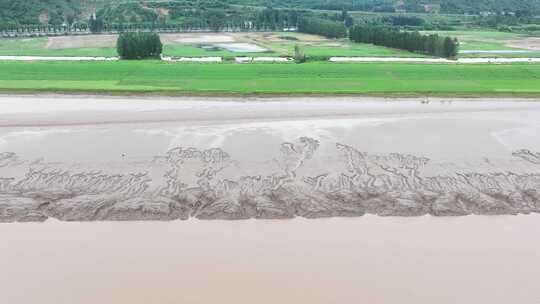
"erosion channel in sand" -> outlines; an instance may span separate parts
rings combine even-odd
[[[43,96],[5,96],[0,98],[0,222],[41,221],[51,218],[67,221],[213,219],[270,219],[357,216],[368,214],[401,216],[535,213],[540,211],[540,104],[537,100],[487,99],[460,100],[451,98],[426,100],[340,97],[332,98],[180,98],[176,99]]]

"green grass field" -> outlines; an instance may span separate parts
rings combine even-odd
[[[445,36],[456,37],[460,42],[460,51],[480,51],[476,53],[463,53],[458,56],[462,58],[481,57],[511,58],[526,57],[540,57],[540,51],[528,50],[524,48],[512,47],[506,44],[510,41],[516,41],[528,38],[529,36],[522,34],[506,32],[488,31],[477,31],[471,30],[467,31],[464,30],[460,31],[425,31],[424,34],[430,34],[434,33]],[[505,51],[516,51],[514,50],[527,51],[522,53],[505,53]],[[489,52],[481,52],[483,51],[491,51]]]
[[[269,52],[245,53],[235,52],[224,50],[210,50],[204,49],[193,44],[165,44],[163,52],[164,56],[185,57],[196,57],[217,56],[222,57],[251,56],[293,56],[295,43],[303,46],[306,55],[312,57],[352,56],[367,57],[426,57],[422,55],[395,49],[366,44],[355,44],[344,41],[340,41],[334,45],[327,43],[315,44],[299,43],[292,41],[285,43],[258,43],[263,47],[267,48]],[[47,38],[19,38],[17,39],[0,39],[0,55],[9,56],[100,56],[106,57],[117,56],[116,49],[112,47],[98,48],[77,48],[49,49],[46,47],[47,43]]]
[[[458,57],[465,58],[481,57],[512,58],[516,58],[520,57],[525,58],[536,57],[540,57],[540,51],[535,51],[522,49],[511,47],[499,42],[468,41],[463,41],[460,45],[460,51],[479,51],[475,53],[463,53]],[[505,51],[520,51],[520,53],[505,53]],[[487,51],[489,52],[482,52]]]
[[[50,49],[46,48],[47,42],[47,38],[18,38],[16,39],[0,39],[0,55],[7,56],[99,56],[108,57],[117,55],[116,48],[76,48],[54,49]]]
[[[367,44],[360,44],[352,43],[345,39],[334,40],[330,39],[322,39],[313,41],[305,40],[306,35],[299,33],[279,33],[280,37],[287,36],[295,39],[289,41],[283,40],[279,41],[264,38],[265,35],[245,37],[236,42],[244,42],[256,44],[267,49],[267,52],[257,53],[242,53],[223,50],[217,50],[205,49],[196,44],[182,43],[165,43],[163,54],[167,56],[180,57],[195,57],[216,56],[228,58],[239,56],[294,56],[294,45],[302,46],[306,55],[314,60],[322,60],[329,57],[338,56],[369,57],[427,57],[423,55],[405,51]],[[515,41],[526,38],[529,36],[514,33],[490,31],[434,31],[422,32],[426,34],[435,33],[442,35],[456,37],[461,41],[460,51],[479,51],[472,53],[463,53],[458,57],[540,57],[540,51],[533,51],[518,53],[504,52],[510,50],[525,50],[516,47],[507,45],[510,40]],[[53,49],[47,48],[47,38],[37,38],[0,39],[0,55],[59,56],[117,56],[116,49],[112,47],[93,47]],[[92,45],[91,41],[88,45]]]
[[[369,44],[355,43],[340,41],[341,45],[324,44],[298,44],[303,47],[305,55],[309,57],[329,57],[338,56],[349,57],[347,56],[356,57],[427,57],[427,56],[402,50],[395,49],[379,46]],[[272,50],[283,55],[292,56],[294,53],[294,44],[279,44],[275,43],[268,46],[267,47]]]
[[[493,42],[471,41],[462,41],[460,44],[460,50],[485,50],[489,51],[496,50],[516,50],[518,49],[514,48],[507,46],[502,43],[498,42]]]
[[[461,40],[502,40],[515,39],[525,36],[520,34],[508,32],[490,31],[465,30],[464,30],[459,31],[425,31],[422,33],[428,34],[435,33],[444,36],[448,36],[455,37]]]
[[[413,95],[430,94],[441,95],[540,95],[540,65],[531,64],[487,65],[418,64],[378,63],[338,64],[318,62],[302,64],[175,64],[157,61],[121,61],[117,62],[0,62],[0,91],[52,92],[56,91],[69,92],[136,93],[151,92],[165,94],[363,94]]]
[[[67,56],[71,57],[76,56],[101,56],[108,57],[117,56],[116,48],[112,47],[96,48],[74,48],[52,49],[47,49],[47,38],[18,38],[16,39],[0,39],[0,55],[9,56]],[[184,44],[166,44],[164,47],[164,55],[169,56],[223,56],[225,57],[230,56],[243,55],[227,51],[211,51],[205,50],[194,45]]]

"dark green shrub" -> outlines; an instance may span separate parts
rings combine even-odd
[[[294,48],[294,59],[296,63],[303,63],[306,61],[306,57],[304,51],[302,47],[298,45],[295,45]]]
[[[147,32],[126,32],[119,35],[117,42],[117,51],[119,56],[123,59],[136,59],[155,58],[159,58],[162,52],[163,46],[161,42],[159,34]]]

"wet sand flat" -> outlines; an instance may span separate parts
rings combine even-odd
[[[161,99],[160,98],[50,97],[3,97],[0,103],[0,222],[41,221],[52,218],[68,221],[215,219],[275,219],[361,216],[368,213],[386,216],[419,216],[429,214],[437,216],[519,214],[537,213],[540,208],[540,104],[536,100],[442,99],[307,98],[239,99],[199,98]]]

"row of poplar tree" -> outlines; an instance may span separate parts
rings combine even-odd
[[[366,43],[399,49],[441,57],[450,58],[456,57],[458,52],[459,46],[457,39],[436,35],[438,34],[424,35],[417,32],[400,31],[399,29],[373,25],[358,25],[349,28],[349,37],[351,41],[359,43]],[[298,31],[300,32],[325,36],[331,38],[342,38],[347,36],[347,27],[341,22],[337,22],[315,18],[300,18],[298,25]]]
[[[424,35],[417,32],[407,32],[385,27],[366,25],[359,25],[351,28],[349,32],[349,39],[358,43],[365,43],[406,50],[412,52],[416,52],[441,57],[452,58],[457,56],[459,45],[458,40],[448,37],[440,36],[436,34]]]
[[[301,18],[298,23],[298,32],[320,35],[331,38],[342,38],[347,36],[347,29],[345,25],[340,22],[336,22],[328,20],[316,18]]]

